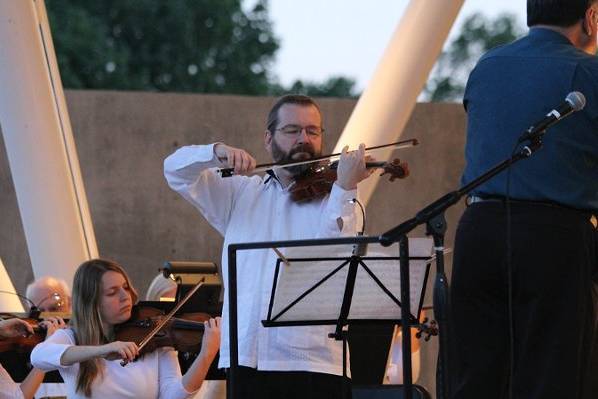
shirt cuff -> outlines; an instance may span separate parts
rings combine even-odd
[[[342,210],[343,216],[347,210],[351,213],[353,209],[353,207],[349,201],[357,198],[357,189],[347,190],[341,188],[338,184],[334,183],[331,190],[328,202],[332,209],[338,209]],[[341,217],[341,214],[336,215]]]
[[[42,354],[36,353],[31,357],[33,366],[43,370],[48,371],[59,368],[67,368],[71,366],[61,365],[61,359],[64,353],[67,349],[73,345],[69,344],[49,343],[44,343],[43,358],[37,360]],[[34,347],[34,353],[36,351]]]
[[[336,184],[333,184],[324,213],[325,217],[324,223],[321,228],[319,236],[324,237],[328,237],[343,236],[349,234],[354,234],[355,224],[355,207],[351,200],[357,197],[357,189],[345,190]]]
[[[192,145],[179,149],[181,157],[177,159],[173,159],[175,163],[173,166],[175,170],[185,169],[191,165],[200,163],[204,164],[204,168],[209,169],[207,168],[222,167],[226,165],[217,158],[214,152],[214,146],[219,142],[206,145]]]

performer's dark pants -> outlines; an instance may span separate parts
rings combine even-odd
[[[344,377],[328,374],[310,372],[292,371],[259,371],[255,369],[246,367],[239,367],[237,381],[235,387],[238,393],[238,398],[250,399],[342,399]],[[349,382],[348,394],[347,398],[351,398]]]
[[[512,273],[514,336],[514,372],[513,390],[515,399],[598,399],[597,334],[598,230],[589,222],[592,214],[554,206],[517,202],[512,204]],[[498,399],[507,397],[510,345],[508,325],[505,208],[502,202],[473,203],[464,213],[458,226],[455,244],[451,287],[452,315],[451,357],[452,399]]]

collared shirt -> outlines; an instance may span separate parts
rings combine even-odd
[[[277,180],[271,177],[245,176],[220,177],[214,168],[223,166],[214,155],[213,144],[182,147],[164,161],[165,176],[171,188],[180,194],[198,209],[210,224],[224,236],[224,249],[222,254],[223,276],[226,287],[228,283],[228,267],[227,246],[232,243],[239,243],[326,237],[355,234],[355,206],[348,201],[356,197],[356,190],[346,191],[334,184],[329,196],[322,200],[315,200],[304,203],[293,202],[288,192]],[[287,327],[265,328],[260,324],[266,317],[274,275],[274,268],[277,257],[273,250],[252,250],[237,252],[239,364],[263,370],[289,371],[293,370],[318,372],[342,375],[342,344],[327,337],[333,326]],[[229,367],[228,299],[225,294],[220,357],[220,367]]]
[[[516,199],[554,202],[580,209],[598,210],[598,59],[574,47],[566,37],[552,30],[543,28],[532,28],[527,36],[510,44],[491,51],[482,57],[471,74],[467,85],[464,102],[468,117],[466,153],[466,167],[461,181],[466,184],[503,160],[509,157],[519,137],[528,128],[561,103],[570,92],[579,91],[585,95],[587,103],[583,111],[577,112],[548,129],[543,141],[543,147],[530,157],[513,165],[511,171],[510,196]],[[475,190],[476,195],[507,195],[507,173],[503,172]]]

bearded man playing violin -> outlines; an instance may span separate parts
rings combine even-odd
[[[180,148],[164,161],[164,172],[169,186],[197,208],[206,219],[224,238],[224,249],[231,243],[335,237],[356,234],[356,210],[352,201],[357,195],[357,184],[372,173],[365,166],[365,148],[362,144],[358,150],[350,152],[345,146],[339,161],[336,180],[329,193],[322,197],[300,202],[294,201],[289,193],[295,177],[305,169],[303,165],[276,169],[264,177],[246,176],[256,168],[256,161],[247,151],[220,143],[204,145],[192,145]],[[277,255],[272,250],[242,251],[237,256],[238,290],[239,356],[240,368],[236,388],[241,398],[340,398],[342,391],[342,344],[328,338],[329,326],[317,326],[265,328],[259,322],[265,318]],[[319,107],[311,98],[299,95],[288,95],[279,99],[273,106],[268,116],[264,138],[265,148],[275,162],[305,161],[321,154],[324,131]],[[225,294],[222,324],[222,338],[219,367],[229,368],[228,316],[228,302]],[[216,168],[233,167],[234,176],[223,178]],[[227,251],[223,250],[222,265],[228,265]],[[223,268],[225,287],[228,283],[227,269]]]

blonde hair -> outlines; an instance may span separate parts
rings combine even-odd
[[[127,282],[129,292],[133,303],[136,303],[138,298],[137,293],[131,284],[127,275],[123,268],[115,262],[103,259],[92,259],[81,264],[76,271],[73,282],[72,313],[71,324],[74,332],[77,345],[101,345],[112,341],[113,337],[110,336],[110,332],[104,330],[100,309],[102,289],[101,283],[103,275],[110,270],[121,274]],[[91,359],[80,363],[77,379],[77,391],[83,392],[86,397],[91,396],[91,387],[96,377],[103,375],[103,364],[100,359]]]
[[[154,277],[146,293],[145,299],[149,301],[159,301],[161,297],[165,297],[163,295],[172,290],[177,288],[177,285],[172,279],[164,277],[165,276],[161,273]]]

